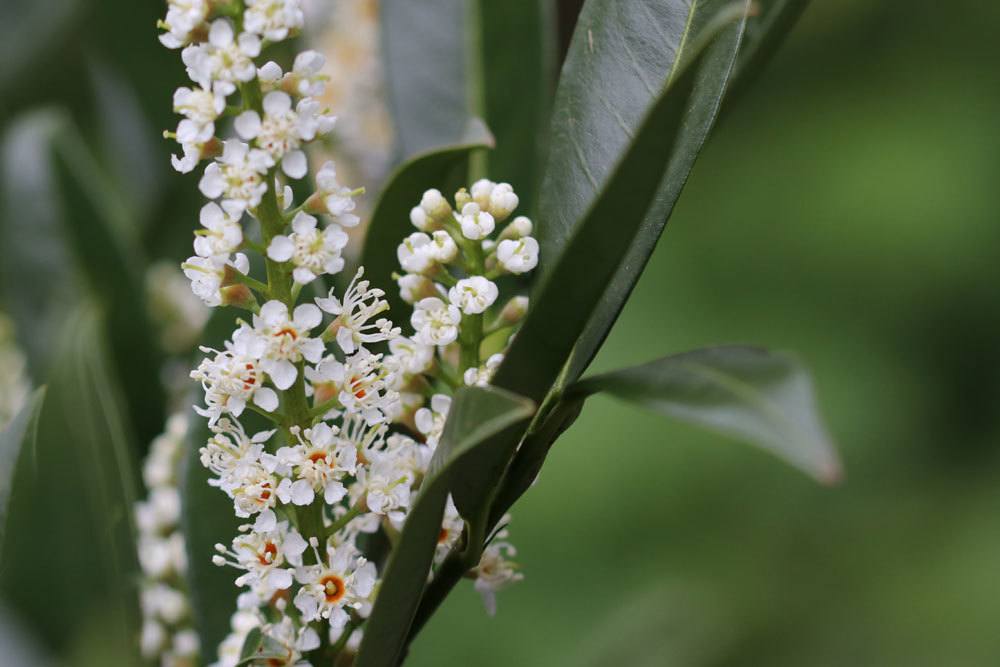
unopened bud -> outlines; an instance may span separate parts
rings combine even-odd
[[[465,188],[462,188],[456,192],[455,197],[456,208],[460,210],[464,208],[467,204],[473,201],[473,199]]]
[[[318,382],[313,384],[314,392],[314,405],[321,405],[330,401],[337,397],[338,393],[338,388],[336,384],[331,382]]]
[[[529,304],[529,299],[525,296],[515,296],[509,300],[502,310],[499,319],[508,325],[513,325],[519,323],[525,316],[528,310]]]
[[[530,219],[525,216],[516,216],[513,220],[503,231],[498,240],[514,239],[518,239],[526,236],[530,236],[533,230],[533,225]]]
[[[220,288],[221,302],[223,306],[233,306],[249,310],[254,310],[257,305],[257,301],[252,292],[246,285],[240,284],[234,284]]]

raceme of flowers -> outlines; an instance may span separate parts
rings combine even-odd
[[[330,131],[336,119],[316,101],[324,89],[323,56],[310,50],[296,56],[290,70],[259,57],[268,45],[295,35],[304,24],[299,0],[170,0],[160,41],[179,50],[192,84],[176,90],[173,107],[182,118],[170,137],[181,145],[172,163],[182,173],[202,168],[199,188],[209,201],[201,210],[192,256],[182,265],[194,293],[209,307],[232,306],[246,311],[221,349],[201,348],[205,355],[191,374],[204,391],[196,412],[207,420],[213,434],[200,450],[200,459],[244,525],[217,545],[213,563],[232,568],[240,593],[230,634],[219,648],[218,665],[236,665],[249,631],[261,629],[270,664],[303,665],[356,649],[379,588],[384,549],[398,537],[442,433],[453,392],[462,385],[487,385],[528,306],[524,296],[500,296],[505,277],[531,271],[539,260],[530,220],[514,215],[519,199],[509,184],[480,180],[456,193],[451,203],[437,190],[428,190],[409,216],[417,230],[400,243],[398,285],[402,298],[414,307],[408,336],[388,318],[386,294],[357,268],[345,290],[327,289],[324,281],[345,270],[346,228],[359,224],[354,201],[364,190],[340,185],[334,163],[328,161],[309,179],[308,145]],[[492,613],[495,591],[522,577],[509,559],[515,552],[500,529],[470,574]],[[460,541],[465,524],[450,501],[440,531],[435,568]],[[267,280],[252,276],[250,256],[262,257]],[[297,202],[291,184],[296,183],[310,194]]]

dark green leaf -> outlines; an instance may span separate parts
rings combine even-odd
[[[236,607],[236,600],[239,590],[234,581],[237,575],[232,569],[215,566],[212,562],[215,543],[225,543],[238,533],[239,520],[234,513],[232,502],[221,490],[208,484],[210,473],[201,463],[199,451],[211,435],[206,419],[192,412],[188,420],[187,449],[182,467],[180,487],[182,503],[181,529],[184,535],[188,564],[187,578],[193,617],[203,647],[216,647],[229,632],[229,620]]]
[[[826,483],[839,479],[841,469],[834,445],[823,424],[815,404],[812,382],[808,373],[794,356],[752,347],[728,346],[700,350],[667,357],[642,365],[586,379],[570,388],[569,395],[582,397],[601,392],[638,404],[651,410],[755,444]]]
[[[477,109],[496,136],[496,148],[486,158],[486,176],[495,181],[512,183],[520,198],[522,211],[531,211],[534,203],[546,141],[555,73],[555,44],[556,34],[553,0],[509,0],[505,2],[477,0],[478,28],[469,32],[479,36],[478,50],[481,55],[480,102]],[[516,48],[511,48],[512,40],[516,40]]]
[[[495,380],[495,384],[540,402],[558,379],[577,340],[607,300],[607,289],[630,291],[619,283],[618,269],[638,244],[643,244],[643,264],[662,228],[662,219],[651,228],[647,216],[651,208],[660,207],[663,188],[678,192],[688,171],[678,174],[669,165],[692,162],[705,134],[690,144],[687,131],[695,124],[711,125],[724,85],[706,100],[699,94],[705,81],[732,67],[748,3],[705,2],[697,4],[648,2],[619,3],[593,0],[583,10],[563,73],[553,121],[553,139],[542,194],[540,227],[544,230],[542,260],[546,267],[523,326]]]
[[[810,0],[757,0],[755,14],[748,20],[744,42],[741,47],[730,85],[725,97],[724,113],[732,108],[734,102],[756,81],[757,77],[766,66],[810,3]]]
[[[425,0],[419,3],[408,0],[384,0],[380,5],[380,28],[387,94],[396,129],[397,153],[403,158],[437,147],[459,142],[471,116],[466,85],[467,3],[462,0]]]
[[[134,654],[137,632],[136,559],[131,517],[137,489],[135,451],[121,399],[121,393],[110,370],[98,309],[85,302],[68,320],[61,337],[38,427],[34,457],[20,456],[8,507],[7,536],[3,546],[0,586],[4,598],[55,651],[66,647],[84,627],[107,645],[121,647],[121,655]],[[107,620],[99,627],[88,622],[96,616]]]
[[[430,151],[414,157],[403,164],[390,176],[376,206],[366,236],[361,262],[372,284],[386,290],[391,309],[391,316],[398,320],[410,310],[399,297],[391,275],[399,270],[396,252],[398,246],[406,236],[415,231],[409,219],[409,211],[419,203],[424,191],[431,188],[445,188],[449,182],[462,183],[465,179],[469,157],[473,151],[491,148],[494,144],[493,137],[481,121],[475,120],[469,125],[464,139],[459,143]]]
[[[392,552],[372,614],[367,624],[356,667],[396,667],[424,588],[432,561],[447,497],[460,474],[473,470],[481,448],[495,437],[526,422],[533,412],[533,405],[524,399],[494,388],[463,388],[456,394],[442,438],[398,542]]]
[[[7,508],[10,499],[15,469],[22,454],[30,459],[35,457],[39,416],[45,395],[45,388],[43,387],[35,391],[31,398],[0,434],[0,551],[1,553],[6,533]]]

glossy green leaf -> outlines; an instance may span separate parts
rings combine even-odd
[[[728,346],[705,349],[667,357],[638,366],[588,378],[569,388],[569,396],[584,397],[600,392],[637,404],[659,413],[749,442],[766,450],[823,482],[830,483],[839,479],[841,468],[835,447],[823,424],[816,406],[811,377],[794,356],[753,347]]]
[[[7,534],[3,547],[0,587],[4,599],[54,651],[64,649],[84,630],[94,633],[93,639],[120,648],[120,655],[134,654],[138,615],[135,579],[138,575],[131,517],[137,489],[137,464],[134,444],[118,386],[110,365],[98,308],[84,302],[70,318],[62,332],[38,426],[34,456],[20,456],[8,507]],[[89,623],[94,616],[107,619],[99,627]]]
[[[520,197],[520,211],[527,212],[533,210],[549,128],[550,109],[556,71],[555,64],[556,47],[555,2],[551,0],[509,0],[505,2],[479,0],[474,3],[478,30],[471,33],[479,37],[475,46],[479,55],[481,72],[475,93],[479,98],[474,110],[484,118],[496,137],[496,148],[487,156],[485,175],[494,181],[511,183]],[[512,48],[512,40],[516,40],[516,48]]]
[[[386,297],[391,307],[390,316],[399,321],[406,321],[399,315],[409,313],[409,308],[399,297],[392,274],[400,271],[397,259],[397,248],[404,238],[415,230],[409,220],[410,209],[419,204],[424,191],[433,187],[446,192],[449,183],[456,187],[465,181],[470,153],[494,147],[493,137],[481,121],[475,120],[468,127],[463,140],[456,144],[432,150],[414,157],[398,167],[388,180],[376,206],[366,235],[361,261],[368,279],[387,292]]]
[[[730,86],[727,90],[723,113],[732,108],[734,102],[746,92],[769,62],[812,0],[756,0],[754,13],[748,21],[743,44],[740,50]]]
[[[410,0],[384,0],[380,5],[380,30],[387,95],[396,131],[397,153],[403,158],[438,147],[458,143],[472,115],[465,83],[468,64],[466,56],[467,38],[468,4],[462,0],[424,0],[418,3]]]
[[[663,223],[649,228],[649,210],[661,206],[663,187],[678,191],[688,171],[678,175],[670,165],[692,162],[705,134],[693,145],[686,140],[692,124],[711,123],[723,90],[705,99],[698,94],[705,79],[719,70],[728,71],[732,66],[748,3],[615,2],[593,0],[584,7],[562,76],[553,119],[553,139],[542,194],[540,228],[544,230],[542,260],[546,267],[530,311],[493,383],[540,402],[559,378],[577,340],[610,298],[605,292],[632,289],[619,283],[618,270],[637,244],[646,244],[650,253]],[[598,346],[604,335],[594,335]]]
[[[35,391],[30,400],[25,404],[14,418],[0,433],[0,552],[6,535],[6,521],[8,504],[10,500],[14,474],[18,461],[22,455],[30,459],[35,457],[39,416],[45,395],[45,388],[43,387]]]
[[[472,387],[459,390],[454,399],[442,437],[400,537],[392,552],[371,616],[367,622],[359,656],[356,663],[357,667],[395,667],[402,652],[430,570],[446,501],[450,491],[463,488],[458,480],[461,475],[476,470],[476,462],[484,447],[489,448],[496,438],[525,423],[533,413],[534,405],[522,398],[497,389]]]

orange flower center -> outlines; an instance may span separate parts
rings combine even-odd
[[[343,580],[339,577],[330,573],[319,580],[324,589],[326,602],[332,604],[338,602],[344,596],[346,589]]]

